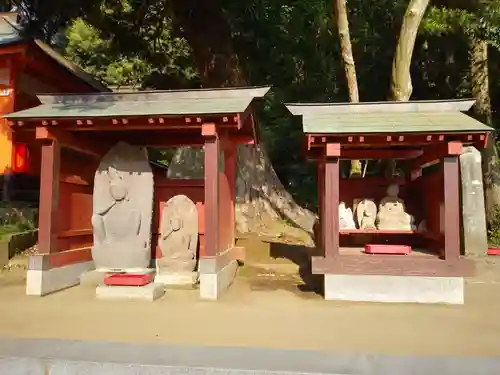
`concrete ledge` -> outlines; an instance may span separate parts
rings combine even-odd
[[[17,375],[31,374],[36,375],[163,375],[217,375],[221,374],[236,375],[266,375],[271,373],[275,375],[308,374],[373,375],[497,375],[500,367],[500,358],[486,357],[395,356],[366,353],[353,354],[317,351],[261,348],[245,348],[229,347],[225,348],[163,345],[144,345],[123,343],[59,340],[0,339],[0,374]]]
[[[324,279],[325,299],[330,300],[407,303],[431,303],[464,304],[464,279],[460,277],[431,277],[409,276],[391,276],[369,275],[364,276],[352,275],[340,275],[326,274]]]
[[[200,298],[210,300],[217,300],[226,289],[231,285],[233,281],[236,276],[237,272],[239,266],[237,260],[231,261],[225,266],[216,273],[200,273],[199,277],[200,287]]]
[[[27,273],[26,290],[26,294],[29,295],[41,296],[79,284],[81,274],[87,271],[94,269],[94,264],[91,260],[87,262],[77,263],[47,270],[32,269],[28,269]]]
[[[138,300],[142,300],[152,302],[165,294],[164,285],[156,283],[151,283],[144,286],[117,286],[99,285],[96,289],[96,297],[99,299],[105,299]]]

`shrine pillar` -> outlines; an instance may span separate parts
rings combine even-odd
[[[217,300],[220,296],[231,284],[236,276],[241,250],[235,246],[234,211],[234,194],[236,159],[236,147],[226,139],[221,137],[215,124],[203,124],[202,133],[205,138],[204,151],[205,195],[205,242],[204,251],[200,254],[199,265],[200,295],[201,299]]]

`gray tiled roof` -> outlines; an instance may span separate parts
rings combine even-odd
[[[494,129],[461,112],[469,110],[473,104],[474,100],[456,100],[454,101],[429,101],[395,102],[362,103],[350,104],[341,103],[321,104],[288,104],[287,107],[293,115],[302,115],[303,129],[305,133],[330,134],[367,134],[437,132],[459,133],[464,132],[486,132]]]
[[[43,104],[36,107],[6,115],[6,118],[14,119],[37,118],[71,118],[94,117],[161,116],[232,114],[244,112],[255,98],[261,98],[269,91],[270,87],[243,87],[245,88],[184,90],[119,93],[52,95],[40,95],[39,98]]]

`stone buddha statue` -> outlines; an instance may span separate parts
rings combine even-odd
[[[153,198],[152,192],[153,188],[152,174],[146,155],[136,147],[120,143],[103,158],[96,174],[94,186],[92,225],[94,237],[94,245],[92,249],[92,256],[97,269],[105,271],[134,271],[149,268],[151,256],[150,249],[151,222]]]
[[[154,279],[166,284],[191,284],[195,283],[197,279],[197,275],[195,271],[197,261],[196,256],[198,240],[198,214],[196,206],[186,195],[176,195],[167,201],[162,210],[160,222],[160,236],[158,241],[158,245],[161,251],[161,256],[157,258],[157,277]]]
[[[377,214],[377,209],[376,205],[373,200],[369,199],[363,199],[356,205],[356,218],[360,229],[376,229],[375,222]]]
[[[339,218],[339,229],[356,229],[355,225],[352,210],[349,208],[347,208],[344,202],[340,202],[338,210]]]
[[[377,229],[396,230],[413,230],[415,229],[413,216],[407,213],[404,200],[398,197],[399,191],[399,186],[396,184],[391,184],[387,190],[387,196],[382,199],[379,206],[377,217]]]

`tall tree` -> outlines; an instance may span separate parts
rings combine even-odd
[[[347,7],[347,0],[334,0],[334,6],[337,26],[340,42],[340,47],[347,83],[349,97],[349,101],[353,103],[359,102],[359,92],[356,72],[355,61],[353,55],[349,26]],[[361,175],[361,160],[352,160],[350,174],[352,176]]]
[[[238,171],[236,185],[236,219],[238,231],[245,232],[252,230],[263,231],[273,235],[289,234],[297,236],[297,229],[312,233],[315,217],[311,212],[299,206],[285,189],[275,172],[262,144],[255,146],[240,146],[238,152]],[[174,17],[185,37],[191,47],[204,87],[246,86],[247,81],[238,57],[233,48],[230,26],[219,1],[173,0],[172,5]],[[197,159],[188,153],[197,153],[196,149],[184,148],[178,151],[185,155],[174,157],[174,161],[181,162],[188,174],[191,169],[186,161]],[[182,169],[182,165],[171,165],[178,171]],[[205,19],[210,19],[211,27],[206,27]],[[292,225],[284,225],[285,222]]]
[[[393,61],[392,72],[392,82],[391,89],[392,99],[398,101],[409,101],[413,90],[410,68],[416,39],[420,24],[427,8],[429,4],[430,0],[410,0],[404,16],[396,49]]]

